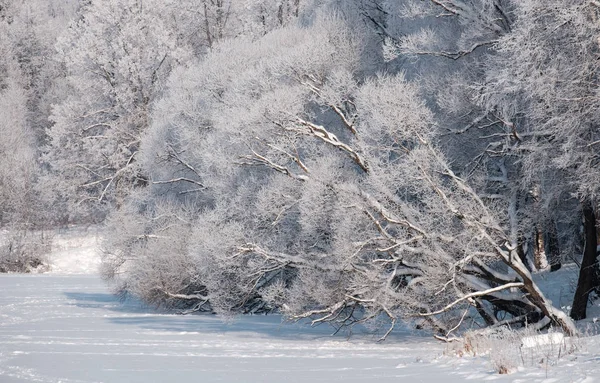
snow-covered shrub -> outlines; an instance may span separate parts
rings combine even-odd
[[[190,224],[194,211],[186,210],[184,206],[174,206],[165,202],[161,203],[149,202],[142,192],[131,195],[128,205],[111,215],[107,223],[102,248],[102,261],[100,272],[104,279],[112,281],[114,290],[124,298],[129,294],[136,296],[151,305],[187,310],[198,306],[197,309],[209,309],[203,306],[207,298],[201,299],[206,289],[198,279],[198,266],[193,258],[189,257],[187,249],[191,234]]]
[[[492,367],[500,374],[506,374],[515,372],[521,361],[520,359],[521,335],[516,331],[506,328],[502,328],[489,334],[487,339],[489,343],[489,357]]]
[[[17,229],[0,232],[0,273],[11,272],[33,272],[46,271],[48,267],[48,261],[47,256],[50,252],[52,244],[52,235],[44,231],[16,230]]]
[[[513,329],[509,327],[501,327],[500,328],[472,331],[467,331],[464,335],[462,342],[451,344],[453,353],[457,355],[487,356],[494,370],[501,374],[513,373],[520,367],[541,367],[546,369],[554,365],[563,357],[580,348],[580,337],[566,337],[562,331],[551,330],[541,334],[533,327],[522,329]]]

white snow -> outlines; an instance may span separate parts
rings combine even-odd
[[[522,348],[533,348],[545,346],[550,345],[562,345],[564,342],[564,334],[560,333],[545,333],[547,334],[542,334],[530,336],[522,337]]]
[[[62,274],[96,274],[100,263],[100,252],[99,248],[100,238],[100,230],[96,227],[92,226],[87,228],[72,228],[56,231],[53,237],[52,248],[52,252],[48,255],[50,262],[50,272]]]
[[[229,324],[212,315],[175,315],[147,308],[135,301],[119,302],[94,272],[98,263],[96,231],[69,231],[57,236],[56,250],[52,255],[54,267],[52,273],[33,275],[0,275],[0,383],[24,382],[85,383],[188,382],[443,382],[486,381],[509,382],[600,382],[600,337],[587,337],[576,353],[565,356],[555,363],[529,366],[509,375],[497,375],[487,357],[455,356],[448,352],[445,345],[425,335],[400,331],[394,332],[386,342],[377,344],[376,337],[361,332],[349,339],[341,335],[331,336],[332,329],[325,326],[311,328],[305,325],[282,323],[280,316],[244,316]],[[569,276],[567,268],[562,274]]]

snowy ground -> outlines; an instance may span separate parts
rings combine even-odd
[[[65,230],[60,230],[54,235],[52,246],[53,250],[50,256],[51,269],[53,273],[66,274],[96,274],[100,263],[99,244],[99,229],[93,226],[88,228],[72,228]]]
[[[582,344],[579,351],[546,368],[544,364],[522,368],[512,375],[497,375],[487,357],[466,357],[444,356],[445,346],[430,338],[399,331],[384,343],[377,343],[370,335],[360,334],[349,340],[341,336],[331,337],[328,327],[309,328],[299,325],[281,324],[281,318],[274,316],[250,316],[239,318],[232,324],[226,324],[214,316],[180,316],[157,312],[131,301],[120,304],[95,274],[98,258],[96,239],[88,232],[69,232],[58,238],[53,256],[54,271],[48,274],[32,275],[0,275],[0,383],[23,382],[84,383],[99,382],[173,382],[188,381],[211,382],[460,382],[468,381],[527,382],[600,382],[600,340],[595,337]],[[549,288],[556,294],[560,297],[560,288]]]

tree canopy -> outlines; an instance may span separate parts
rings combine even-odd
[[[597,73],[599,4],[588,0],[409,0],[307,0],[187,1],[128,0],[51,2],[43,9],[17,0],[0,2],[0,154],[9,159],[0,164],[0,225],[18,222],[21,227],[96,222],[106,225],[102,273],[121,295],[133,294],[148,303],[188,312],[209,311],[223,315],[272,311],[346,328],[357,323],[383,324],[383,339],[400,320],[436,330],[443,338],[470,326],[558,326],[571,335],[577,331],[572,320],[584,318],[587,305],[599,288],[596,216],[598,181]],[[554,306],[536,285],[533,274],[557,269],[570,261],[582,268],[570,313]]]

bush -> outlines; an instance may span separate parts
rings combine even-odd
[[[0,234],[0,273],[17,272],[23,272],[27,273],[37,271],[46,271],[48,268],[48,263],[47,254],[50,252],[52,243],[52,236],[43,231],[13,230]]]
[[[504,327],[493,329],[470,331],[464,335],[462,343],[454,343],[449,346],[449,351],[456,355],[462,356],[466,354],[477,356],[488,356],[494,370],[501,374],[506,374],[514,372],[520,367],[539,367],[547,369],[558,362],[564,356],[572,353],[581,347],[579,338],[565,337],[562,332],[552,331],[543,334],[530,327],[522,330],[516,330]]]

